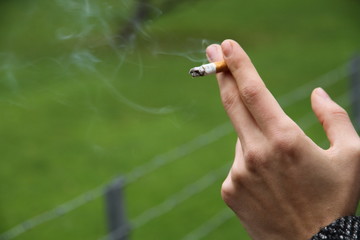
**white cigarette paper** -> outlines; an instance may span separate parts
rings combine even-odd
[[[228,68],[224,60],[220,62],[215,62],[202,65],[198,67],[193,67],[195,68],[190,69],[189,74],[193,77],[205,76],[211,74],[213,74],[221,72],[228,71]]]

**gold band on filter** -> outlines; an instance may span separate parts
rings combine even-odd
[[[229,70],[227,65],[226,65],[225,61],[220,61],[222,62],[214,62],[216,66],[216,73],[228,71]]]

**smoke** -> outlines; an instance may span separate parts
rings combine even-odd
[[[6,34],[0,52],[0,79],[5,91],[10,92],[14,95],[21,94],[22,89],[29,87],[37,88],[55,81],[73,81],[85,87],[90,82],[112,95],[118,103],[134,110],[150,114],[169,114],[178,108],[167,104],[149,107],[149,103],[139,102],[132,96],[128,96],[121,87],[123,81],[147,81],[143,59],[145,54],[148,64],[150,57],[156,57],[152,65],[156,65],[156,60],[164,56],[174,56],[176,61],[180,57],[196,63],[205,62],[204,54],[205,48],[209,41],[200,39],[185,39],[189,44],[180,49],[174,49],[170,46],[163,47],[153,35],[150,25],[152,21],[161,18],[163,11],[158,6],[170,4],[165,1],[153,5],[150,1],[131,1],[127,0],[115,1],[83,0],[79,1],[69,0],[57,0],[53,2],[40,0],[22,5],[16,2],[6,6],[11,9],[21,12],[25,10],[24,16],[19,19],[12,15],[6,20],[11,22],[9,29],[10,33]],[[43,67],[50,69],[52,73],[44,76]],[[128,71],[136,66],[136,70],[131,73]],[[162,67],[156,66],[160,72]]]

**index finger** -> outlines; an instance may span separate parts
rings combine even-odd
[[[251,145],[259,141],[259,137],[263,135],[256,122],[242,101],[240,95],[237,85],[236,81],[232,75],[228,72],[224,73],[217,73],[217,78],[219,86],[221,98],[225,109],[242,143],[242,146]],[[223,61],[223,54],[220,45],[215,44],[208,47],[206,52],[210,62]]]
[[[284,120],[288,118],[276,100],[267,88],[256,70],[248,56],[238,43],[232,40],[225,40],[221,45],[225,60],[231,73],[236,80],[237,84],[242,100],[260,128],[265,131],[277,126],[281,126]]]

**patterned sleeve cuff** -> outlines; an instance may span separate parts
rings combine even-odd
[[[335,221],[329,225],[323,228],[315,235],[310,239],[313,240],[360,240],[360,217],[351,216],[347,216],[339,219]]]

